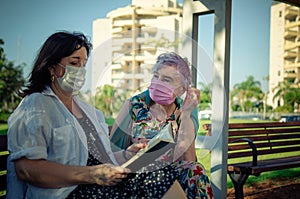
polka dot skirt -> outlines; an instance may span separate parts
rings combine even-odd
[[[157,199],[161,198],[167,191],[178,177],[178,173],[173,166],[167,164],[162,162],[156,162],[143,168],[136,173],[131,174],[119,184],[115,186],[102,186],[95,184],[84,184],[78,185],[76,189],[71,192],[67,198],[68,199],[96,199],[100,198],[111,199]],[[79,119],[79,122],[85,131],[87,135],[89,153],[89,157],[87,161],[87,166],[102,164],[102,162],[110,162],[109,157],[103,153],[104,149],[97,143],[102,143],[93,138],[97,136],[88,136],[95,133],[95,128],[91,124],[88,118],[84,114],[83,118]]]
[[[102,186],[94,184],[87,185],[87,184],[80,185],[66,198],[71,199],[84,199],[82,198],[91,199],[101,198],[110,199],[148,199],[157,199],[161,198],[167,191],[171,186],[176,179],[178,174],[171,165],[163,165],[159,162],[154,163],[145,167],[136,173],[130,175],[119,184],[115,186]]]

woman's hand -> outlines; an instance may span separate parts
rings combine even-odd
[[[191,88],[188,88],[186,97],[183,104],[182,111],[185,112],[189,112],[189,113],[193,111],[196,106],[200,103],[200,90],[197,89],[193,87],[189,87]]]
[[[126,159],[130,159],[132,157],[140,150],[146,147],[147,146],[147,142],[149,141],[148,139],[144,139],[142,142],[138,142],[131,145],[126,149],[125,154],[126,155],[124,155]]]
[[[128,173],[132,172],[130,170],[130,169],[125,168],[118,166],[117,166],[110,164],[99,164],[101,165],[93,166],[91,167],[90,176],[96,184],[100,185],[109,186],[113,186],[119,183],[125,178],[127,177]]]

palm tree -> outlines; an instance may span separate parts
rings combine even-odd
[[[116,89],[113,85],[109,85],[107,84],[105,85],[97,88],[94,100],[95,107],[103,111],[105,117],[109,118],[113,117],[119,112],[127,98],[129,94],[128,90],[121,91]]]
[[[98,87],[96,91],[95,98],[95,107],[101,110],[102,110],[105,115],[106,116],[111,117],[113,113],[112,102],[113,104],[114,95],[116,91],[113,86],[109,85],[105,85],[102,87]]]
[[[257,103],[262,101],[264,95],[261,89],[261,84],[260,82],[255,80],[253,76],[248,76],[250,77],[247,77],[246,81],[239,83],[235,84],[231,93],[231,102],[235,102],[241,107],[241,111],[245,112],[246,111],[251,111],[252,107],[255,102]]]
[[[293,112],[295,108],[298,109],[299,109],[300,101],[300,95],[299,84],[295,84],[286,80],[282,82],[279,82],[277,86],[272,89],[272,93],[273,91],[275,93],[273,97],[273,102],[276,100],[282,101],[283,103],[281,107],[281,109],[289,112]]]

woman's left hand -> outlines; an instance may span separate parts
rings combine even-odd
[[[126,152],[126,157],[127,159],[132,157],[133,156],[140,150],[146,147],[147,146],[147,142],[138,142],[140,143],[135,143],[131,145],[126,149],[125,154]]]
[[[183,104],[182,111],[191,112],[192,112],[195,107],[200,103],[200,90],[193,87],[189,87],[187,91],[187,94]]]

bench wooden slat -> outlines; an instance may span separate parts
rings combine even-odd
[[[280,135],[263,136],[252,135],[254,136],[242,136],[252,140],[253,141],[261,141],[268,140],[266,141],[272,140],[276,140],[285,139],[283,140],[290,139],[300,139],[300,134],[296,133],[298,134],[294,133],[296,134]],[[238,138],[234,138],[230,137],[228,140],[228,142],[232,142],[237,139],[240,139]]]
[[[285,147],[288,145],[289,146],[299,145],[300,147],[300,140],[289,140],[287,141],[267,142],[259,143],[255,143],[256,147],[259,148],[272,147],[276,147],[280,146]],[[249,149],[249,145],[247,144],[235,144],[237,145],[232,145],[228,146],[228,150],[229,152],[232,151],[246,150]]]
[[[296,126],[300,126],[300,122],[296,122],[298,121],[294,122],[275,122],[257,123],[230,123],[228,126],[229,129],[236,129],[253,128],[269,128],[269,127],[273,128],[278,127],[282,128],[283,127]]]
[[[278,133],[282,134],[286,134],[291,133],[291,134],[298,133],[300,132],[300,128],[296,127],[298,128],[293,128],[271,129],[250,129],[242,130],[240,129],[236,130],[232,130],[232,128],[229,132],[229,136],[232,137],[238,137],[242,136],[243,137],[249,135],[265,135],[278,134]]]
[[[284,148],[266,149],[262,149],[257,151],[257,154],[260,155],[264,155],[275,154],[282,153],[295,152],[299,152],[299,157],[300,155],[300,147],[298,146],[296,147],[288,147]],[[243,151],[241,152],[236,152],[232,153],[228,152],[228,158],[232,158],[247,157],[252,157],[252,151]]]
[[[247,170],[249,172],[254,175],[266,171],[275,170],[279,170],[283,169],[290,168],[300,167],[300,156],[292,156],[294,157],[281,158],[274,160],[264,160],[258,161],[258,165],[256,166],[252,166],[252,162],[248,162],[242,163],[232,164],[228,165],[228,171],[240,172],[243,171]]]

